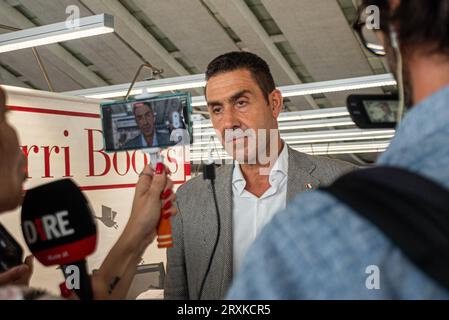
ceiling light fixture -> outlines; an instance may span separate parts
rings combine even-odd
[[[114,32],[114,17],[107,14],[98,15],[77,19],[77,26],[71,27],[67,21],[43,26],[35,27],[19,31],[10,32],[0,35],[0,53],[8,52],[17,50],[45,45],[103,34]]]

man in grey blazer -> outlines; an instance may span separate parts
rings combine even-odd
[[[266,62],[254,54],[245,52],[231,52],[216,58],[209,64],[206,74],[206,97],[212,123],[226,150],[234,159],[233,165],[225,165],[217,170],[215,183],[221,228],[218,236],[218,223],[213,197],[211,183],[200,177],[191,180],[179,188],[177,195],[178,215],[172,219],[174,247],[167,250],[167,273],[165,285],[165,299],[223,299],[235,272],[239,270],[241,262],[254,239],[277,212],[285,208],[286,204],[298,193],[330,183],[339,176],[355,168],[352,164],[336,160],[308,155],[293,150],[280,139],[277,119],[283,105],[283,100],[280,91],[276,89],[272,75]],[[250,135],[246,136],[243,132],[262,131],[276,133],[266,134],[264,140],[260,140],[254,145],[249,142]],[[266,155],[272,160],[268,164],[261,161],[261,154]],[[242,151],[243,157],[239,157],[238,151]],[[217,236],[218,242],[214,253]]]

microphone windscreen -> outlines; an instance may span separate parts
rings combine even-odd
[[[70,264],[81,260],[95,251],[97,238],[97,228],[88,201],[76,184],[70,179],[64,179],[37,187],[27,191],[23,201],[21,218],[23,235],[30,250],[37,259],[45,266]]]

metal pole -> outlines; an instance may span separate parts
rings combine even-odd
[[[154,75],[159,75],[163,73],[163,69],[155,69],[152,65],[145,63],[140,66],[133,80],[127,93],[125,97],[125,101],[128,100],[128,99],[135,84],[139,75],[143,68],[147,68],[150,69],[152,74],[151,73],[152,78]]]
[[[49,89],[51,92],[55,92],[54,88],[51,82],[45,67],[37,50],[34,46],[32,49],[33,54],[35,57],[37,61],[39,67],[47,83],[47,85]]]

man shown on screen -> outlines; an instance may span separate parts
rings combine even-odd
[[[162,146],[169,144],[170,140],[169,136],[167,135],[158,136],[155,127],[155,122],[156,118],[153,110],[150,104],[144,102],[133,104],[133,111],[135,118],[137,124],[140,130],[141,134],[132,139],[125,143],[125,148],[157,147]]]
[[[380,106],[381,109],[383,113],[382,121],[385,122],[395,122],[396,120],[395,114],[393,112],[388,104],[389,103],[382,103]]]

